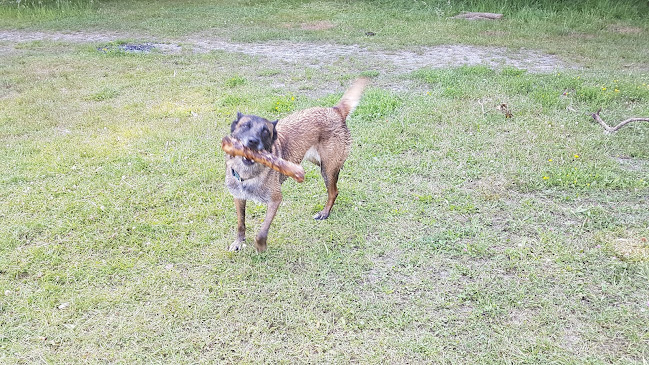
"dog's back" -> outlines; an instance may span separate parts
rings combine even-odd
[[[280,120],[277,125],[279,144],[281,148],[281,157],[295,163],[300,163],[304,158],[319,165],[324,160],[341,166],[348,154],[351,141],[351,137],[346,124],[346,117],[358,106],[363,91],[369,80],[365,78],[358,78],[344,94],[338,103],[332,107],[315,107],[296,112]],[[327,159],[323,154],[327,154]]]

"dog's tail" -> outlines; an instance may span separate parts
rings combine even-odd
[[[344,119],[357,107],[360,101],[362,93],[366,86],[369,82],[369,79],[365,77],[360,78],[356,79],[349,89],[345,92],[341,99],[335,107],[341,114]]]

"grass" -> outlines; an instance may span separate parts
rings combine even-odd
[[[64,10],[3,7],[0,13],[0,29],[112,31],[118,14],[132,38],[148,40],[182,37],[210,29],[231,40],[262,42],[266,40],[354,43],[383,51],[453,42],[488,46],[499,42],[486,32],[505,32],[512,48],[525,44],[589,66],[540,74],[510,67],[466,66],[401,73],[388,67],[374,70],[350,58],[312,68],[229,52],[191,53],[100,51],[106,43],[73,43],[46,41],[0,42],[0,229],[0,363],[261,363],[445,363],[641,363],[649,357],[649,264],[648,258],[649,124],[636,122],[609,136],[587,114],[603,106],[602,118],[612,121],[649,114],[649,77],[642,61],[648,50],[643,6],[620,2],[609,17],[606,4],[578,2],[567,8],[484,5],[474,10],[502,10],[512,19],[495,23],[455,22],[444,17],[463,8],[455,3],[435,14],[437,3],[246,2],[207,3],[143,2],[131,4],[115,1]],[[329,219],[320,223],[309,218],[322,208],[326,194],[317,170],[308,164],[305,183],[285,182],[284,201],[270,231],[268,253],[256,254],[250,245],[237,255],[225,251],[236,235],[233,201],[223,185],[224,161],[218,144],[238,111],[274,118],[314,105],[332,105],[359,73],[375,79],[348,123],[355,143],[340,180],[341,193]],[[320,20],[331,13],[336,27],[318,32],[280,25]],[[250,239],[264,218],[265,207],[250,203],[247,213]],[[627,35],[606,26],[612,22],[637,29]],[[507,119],[496,107],[505,102],[513,116]],[[357,35],[371,23],[378,36]],[[577,15],[585,15],[594,23],[578,23]],[[235,25],[218,23],[224,19],[236,19]]]
[[[215,3],[211,1],[156,1],[154,7],[151,2],[97,1],[80,0],[20,1],[18,7],[14,1],[0,1],[0,28],[27,28],[48,31],[97,31],[116,30],[114,24],[120,24],[119,29],[136,36],[170,38],[182,40],[187,37],[208,37],[214,35],[237,42],[248,42],[278,40],[332,42],[343,44],[362,44],[368,47],[398,49],[407,47],[460,43],[487,46],[507,46],[513,49],[534,47],[592,67],[643,67],[649,55],[643,35],[647,30],[646,18],[649,14],[649,5],[639,0],[588,0],[558,3],[551,0],[528,2],[492,0],[488,1],[358,1],[354,2],[293,0],[278,2],[231,0]],[[505,20],[498,22],[474,22],[460,21],[449,18],[462,11],[489,11],[505,13]],[[319,31],[308,26],[327,21],[332,26]],[[366,36],[367,32],[373,32],[376,36]]]

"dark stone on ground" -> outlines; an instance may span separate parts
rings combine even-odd
[[[97,48],[98,51],[105,53],[118,50],[120,51],[132,53],[147,53],[151,51],[157,47],[149,43],[145,43],[143,44],[128,44],[112,45],[108,45],[102,46]]]

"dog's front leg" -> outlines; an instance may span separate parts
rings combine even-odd
[[[240,250],[245,242],[246,227],[245,226],[245,214],[246,200],[238,199],[234,199],[236,208],[238,224],[237,227],[237,239],[229,246],[229,251],[236,251]]]
[[[256,237],[255,246],[258,252],[262,252],[266,250],[267,246],[267,237],[269,228],[282,200],[280,195],[279,198],[272,201],[268,204],[266,215],[259,232]]]

